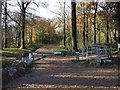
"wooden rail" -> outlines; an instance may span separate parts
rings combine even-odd
[[[35,55],[39,55],[39,54],[43,56],[46,55],[60,55],[64,57],[67,56],[76,56],[76,60],[80,60],[79,59],[80,52],[31,52],[33,53],[29,53],[29,59],[32,59],[34,62],[35,58]]]
[[[86,51],[86,59],[88,60],[89,55],[90,56],[94,56],[101,61],[99,62],[102,62],[102,59],[106,59],[112,57],[112,48],[106,45],[95,45],[93,46],[87,46]]]

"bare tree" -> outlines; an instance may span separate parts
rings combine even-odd
[[[44,7],[47,7],[47,4],[43,3],[44,2],[38,1],[38,2],[34,0],[17,0],[17,6],[19,7],[20,11],[19,16],[20,14],[20,16],[21,21],[20,19],[19,21],[14,18],[13,19],[14,15],[13,17],[8,13],[7,14],[9,17],[11,19],[18,24],[21,29],[21,48],[24,48],[22,49],[26,48],[25,40],[25,36],[26,22],[26,13],[29,14],[27,11],[27,9],[33,9],[35,8],[31,8],[30,5],[33,4],[37,6],[38,8],[38,4],[39,4]]]
[[[71,2],[72,12],[72,31],[73,43],[73,49],[74,51],[78,51],[77,46],[77,40],[76,27],[76,2]]]
[[[63,12],[64,16],[64,46],[66,46],[66,39],[65,28],[66,24],[65,26],[65,1],[64,4],[64,14]]]
[[[106,36],[106,42],[108,45],[109,41],[109,27],[108,16],[109,18],[108,13],[108,4],[106,2],[106,12],[107,18],[106,23],[107,27]]]
[[[96,44],[96,18],[97,10],[98,2],[95,2],[95,7],[94,20],[94,44]]]
[[[21,48],[25,49],[26,48],[25,45],[25,26],[26,22],[25,24],[26,11],[27,8],[30,3],[30,2],[25,1],[27,2],[20,1],[22,2],[19,2],[18,0],[18,4],[20,8],[21,12],[21,18],[22,16],[21,21],[21,31],[22,29],[21,34]],[[20,5],[20,3],[21,3],[21,4]]]
[[[7,2],[2,3],[4,4],[4,22],[5,26],[4,33],[4,48],[7,48],[8,43],[7,42],[7,26],[8,28],[7,21]]]
[[[20,21],[22,22],[17,21],[15,18],[11,17],[11,16],[6,10],[6,13],[9,17],[11,19],[18,24],[21,29],[21,48],[23,49],[27,48],[25,46],[25,27],[26,21],[25,23],[26,14],[26,10],[28,6],[31,2],[30,0],[29,2],[27,1],[19,0],[21,1],[17,0],[18,5],[20,9],[20,15],[21,13],[20,17],[21,15],[21,20]]]
[[[85,46],[86,45],[85,42],[86,41],[85,37],[86,25],[86,14],[85,10],[86,12],[85,3],[83,3],[83,15],[84,13],[83,17],[84,21],[83,32],[83,45]]]

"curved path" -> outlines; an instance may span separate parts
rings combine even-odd
[[[36,61],[35,62],[35,66],[32,70],[32,72],[14,80],[15,81],[11,81],[7,86],[6,84],[6,89],[11,90],[19,88],[22,90],[23,90],[23,88],[35,90],[35,89],[42,90],[47,90],[51,89],[58,90],[58,88],[61,90],[76,90],[74,89],[81,90],[118,90],[118,81],[119,77],[118,76],[118,72],[117,67],[111,66],[113,67],[102,68],[100,67],[86,66],[83,61],[76,62],[74,57],[70,57],[52,56],[47,56],[49,57]],[[45,50],[50,51],[50,50],[52,46],[48,46],[50,47],[46,47],[43,49],[38,49],[37,51]],[[100,89],[103,88],[105,89]]]

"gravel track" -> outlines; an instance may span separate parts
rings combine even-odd
[[[101,67],[85,66],[84,61],[76,62],[75,62],[72,60],[76,58],[74,57],[70,57],[52,56],[47,56],[49,57],[36,61],[35,62],[35,66],[32,70],[32,72],[14,80],[15,81],[11,81],[8,85],[5,86],[6,89],[16,89],[16,90],[20,88],[22,90],[25,88],[29,90],[31,88],[43,90],[46,89],[46,90],[50,89],[57,90],[61,89],[64,90],[64,89],[68,90],[73,89],[73,90],[77,89],[84,90],[103,90],[102,87],[105,90],[118,90],[119,83],[118,82],[119,77],[118,72],[118,68],[115,66],[108,67],[106,68]],[[40,50],[39,48],[38,52]],[[48,48],[47,50],[49,51]],[[81,88],[83,89],[80,89]]]

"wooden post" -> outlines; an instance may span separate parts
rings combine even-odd
[[[83,57],[85,56],[85,50],[86,49],[82,48],[82,59],[83,61]]]
[[[88,60],[88,47],[87,45],[86,52],[86,60]]]
[[[79,54],[81,53],[77,52],[76,53],[76,60],[79,60]]]
[[[32,54],[32,57],[34,63],[34,54]]]

